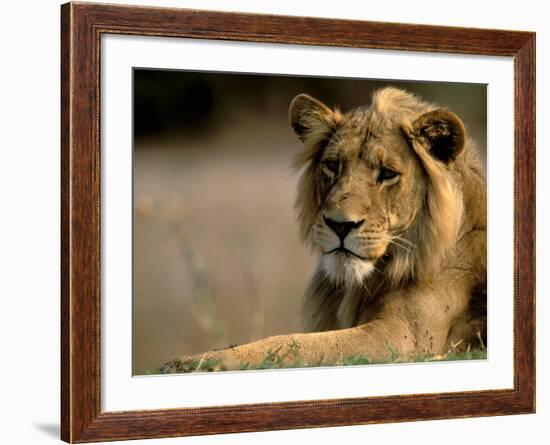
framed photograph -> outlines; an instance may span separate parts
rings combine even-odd
[[[69,2],[61,7],[62,197],[62,318],[61,438],[70,443],[527,413],[535,412],[535,33],[523,32]]]

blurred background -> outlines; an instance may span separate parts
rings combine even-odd
[[[471,137],[477,140],[484,160],[486,151],[486,86],[474,84],[348,79],[134,69],[134,191],[133,270],[133,375],[147,374],[177,355],[197,353],[252,341],[266,336],[299,331],[302,295],[317,261],[299,241],[293,206],[295,188],[298,176],[290,167],[293,155],[302,148],[288,125],[287,115],[289,102],[299,93],[308,93],[330,106],[339,106],[342,111],[369,103],[373,90],[390,85],[409,90],[426,100],[440,104],[461,116]]]

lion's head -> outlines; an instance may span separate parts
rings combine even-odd
[[[344,114],[305,94],[298,95],[291,103],[289,113],[291,127],[305,146],[296,161],[296,166],[303,169],[296,202],[302,238],[321,255],[320,268],[333,283],[352,286],[360,284],[374,271],[383,268],[385,277],[397,285],[434,269],[448,250],[455,244],[463,216],[462,192],[453,164],[462,153],[466,139],[464,126],[460,118],[451,112],[423,102],[410,93],[394,88],[384,88],[374,93],[371,106],[356,109]]]

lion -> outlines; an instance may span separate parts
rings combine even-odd
[[[407,361],[419,356],[441,357],[448,353],[486,347],[486,179],[476,144],[468,137],[462,120],[451,111],[426,102],[406,91],[391,86],[374,91],[370,105],[343,113],[306,94],[300,94],[292,100],[289,110],[290,126],[304,146],[294,162],[301,173],[298,184],[296,206],[301,238],[319,257],[319,264],[306,290],[303,307],[304,332],[270,337],[255,342],[174,360],[164,365],[161,372],[183,372],[203,369],[200,363],[216,363],[215,369],[252,369],[267,361],[278,366],[313,366],[341,364],[349,357],[368,357],[369,362]]]

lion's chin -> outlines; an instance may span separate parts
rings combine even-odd
[[[362,284],[367,276],[370,275],[375,268],[373,262],[348,255],[336,253],[326,254],[322,256],[320,266],[323,271],[335,284],[349,287],[353,287]]]

